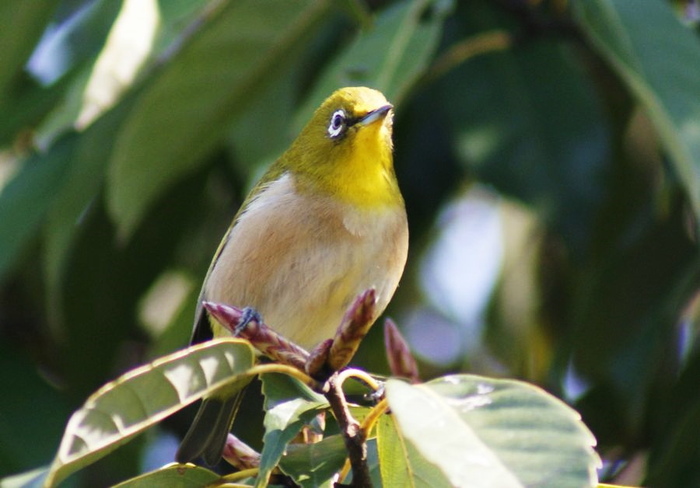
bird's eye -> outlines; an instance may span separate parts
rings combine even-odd
[[[330,122],[328,128],[328,133],[331,138],[337,138],[342,135],[346,127],[346,116],[344,111],[341,109],[335,111],[331,117]]]

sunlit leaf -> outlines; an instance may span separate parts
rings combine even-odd
[[[446,476],[453,486],[476,488],[522,488],[526,487],[589,488],[596,485],[596,469],[600,462],[592,447],[595,443],[593,436],[584,426],[576,412],[554,397],[531,385],[511,380],[498,380],[468,375],[452,375],[432,381],[424,385],[412,386],[397,380],[389,380],[386,386],[387,398],[400,431],[429,462],[437,466]]]
[[[631,2],[624,0],[586,0],[571,3],[577,21],[596,49],[628,87],[632,93],[647,111],[656,128],[693,205],[696,217],[700,216],[700,82],[700,42],[692,31],[681,24],[667,3],[654,0],[642,0]]]
[[[81,409],[75,412],[69,421],[57,455],[52,465],[47,484],[52,485],[60,481],[73,472],[104,456],[139,433],[171,414],[223,386],[230,388],[243,387],[249,380],[245,372],[252,366],[254,358],[253,351],[248,342],[234,339],[221,339],[191,347],[134,370],[103,387],[88,399]]]
[[[311,26],[321,18],[327,8],[328,1],[295,0],[286,2],[245,0],[227,3],[204,18],[198,29],[154,78],[136,104],[116,139],[108,180],[108,202],[110,211],[122,233],[127,236],[133,231],[149,205],[175,181],[192,171],[223,134],[228,125],[254,95],[256,87],[296,45],[304,39]]]
[[[44,488],[45,486],[44,482],[49,471],[49,466],[46,467],[38,468],[31,471],[10,476],[0,479],[0,488]]]
[[[412,443],[399,432],[395,415],[389,414],[382,416],[377,425],[377,443],[382,483],[383,488],[435,488],[452,486],[439,468],[428,461],[420,454]]]

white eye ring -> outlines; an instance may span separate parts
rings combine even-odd
[[[331,117],[329,125],[327,130],[330,137],[335,138],[339,137],[344,131],[346,127],[346,115],[344,110],[340,109],[335,111]]]

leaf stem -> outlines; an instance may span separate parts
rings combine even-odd
[[[250,469],[242,470],[237,472],[222,476],[221,480],[222,479],[225,483],[217,486],[221,487],[230,486],[230,483],[242,480],[251,477],[257,476],[259,472],[259,468],[252,468]],[[241,486],[236,484],[231,486]]]
[[[292,366],[275,363],[265,364],[257,365],[249,369],[246,373],[251,375],[255,375],[271,373],[279,373],[288,375],[297,379],[314,390],[315,391],[322,391],[323,387],[320,383],[302,371]]]
[[[380,390],[381,386],[372,376],[367,373],[363,371],[358,369],[350,368],[338,373],[337,380],[338,385],[341,389],[345,381],[349,378],[353,377],[359,379],[374,391]]]
[[[441,77],[459,65],[476,56],[490,52],[501,51],[507,49],[512,45],[513,41],[511,34],[504,30],[493,30],[495,31],[485,32],[468,38],[451,46],[447,51],[438,58],[426,75],[423,82],[429,82]]]
[[[381,416],[387,412],[389,408],[387,399],[384,398],[372,408],[361,424],[361,429],[366,433],[370,433],[374,426],[377,422]]]

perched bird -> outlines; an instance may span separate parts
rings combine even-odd
[[[255,309],[274,330],[302,347],[311,348],[322,340],[332,337],[346,310],[358,294],[371,287],[377,290],[376,316],[382,313],[395,291],[407,260],[408,230],[404,204],[394,172],[392,134],[393,108],[379,91],[363,87],[349,87],[338,90],[325,100],[291,146],[269,169],[247,197],[220,244],[204,281],[197,307],[193,336],[193,343],[230,333],[209,317],[201,305],[204,300]],[[178,462],[186,462],[200,456],[211,466],[219,461],[240,397],[237,393],[220,393],[205,399],[177,454]]]

